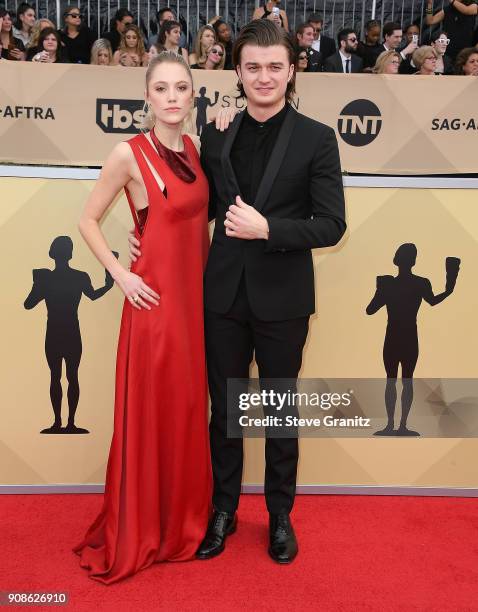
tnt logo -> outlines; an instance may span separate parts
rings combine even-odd
[[[378,108],[373,102],[364,99],[360,99],[351,102],[344,107],[340,114],[338,121],[338,130],[341,137],[347,144],[354,146],[364,146],[370,144],[379,134],[382,124],[381,114]]]
[[[105,133],[138,133],[144,114],[144,100],[97,99],[96,110],[96,123]]]

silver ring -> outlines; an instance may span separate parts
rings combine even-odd
[[[132,298],[130,299],[132,299],[134,303],[138,303],[139,301],[139,297],[137,296],[132,296]]]

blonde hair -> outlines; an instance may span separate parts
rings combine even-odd
[[[426,58],[430,54],[435,56],[435,58],[438,58],[438,53],[435,48],[430,46],[425,45],[420,47],[414,51],[412,56],[412,60],[417,69],[419,70],[421,69]]]
[[[378,74],[384,74],[386,66],[391,62],[392,58],[397,57],[401,63],[402,58],[400,54],[393,50],[387,50],[380,53],[377,59],[375,65],[373,69],[373,73]]]
[[[218,46],[222,49],[223,53],[223,55],[219,63],[215,65],[214,70],[223,70],[224,68],[226,57],[226,51],[224,45],[220,42],[217,41],[207,49],[206,54],[206,58],[205,62],[200,67],[204,67],[205,63],[207,60],[207,56],[208,56],[211,49]]]
[[[192,85],[193,85],[193,79],[191,70],[188,64],[181,54],[179,55],[173,51],[161,51],[159,54],[152,58],[147,68],[145,78],[145,87],[147,92],[154,71],[157,66],[166,63],[175,63],[183,66],[187,73]],[[144,116],[141,123],[140,130],[144,132],[149,131],[155,126],[156,118],[152,106],[145,101],[144,109]],[[183,133],[192,131],[192,108],[190,113],[183,121],[183,125],[182,129]]]
[[[194,53],[196,57],[196,63],[199,65],[203,64],[207,58],[207,48],[202,43],[202,37],[205,31],[209,31],[213,33],[215,42],[217,41],[216,33],[212,25],[206,24],[200,28],[196,37],[194,44]]]
[[[98,56],[100,51],[105,49],[108,53],[109,61],[109,65],[111,65],[113,56],[112,52],[112,48],[108,39],[100,38],[93,43],[91,50],[91,56],[90,63],[93,65],[98,65]]]
[[[39,39],[42,28],[42,24],[46,24],[45,28],[46,27],[50,27],[55,29],[53,22],[46,18],[41,18],[36,21],[32,27],[31,32],[30,40],[26,48],[33,48],[38,46]]]
[[[139,57],[140,62],[142,62],[145,52],[145,48],[142,35],[137,25],[132,24],[128,24],[121,35],[121,38],[119,48],[120,53],[128,53],[132,51],[132,49],[126,45],[126,34],[130,31],[134,31],[137,37],[137,43],[134,52],[136,52]]]

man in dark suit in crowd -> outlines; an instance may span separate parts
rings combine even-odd
[[[383,27],[383,36],[384,42],[375,49],[373,51],[372,57],[374,65],[379,55],[384,51],[398,50],[403,38],[403,32],[400,24],[393,22],[386,22]],[[403,60],[406,60],[409,55],[410,57],[418,47],[418,43],[413,40],[409,43],[399,52]]]
[[[327,36],[322,33],[323,25],[323,19],[320,15],[313,13],[309,15],[308,21],[314,30],[314,40],[312,44],[312,49],[322,54],[322,59],[324,60],[336,51],[336,47],[334,39]]]
[[[356,32],[351,29],[345,28],[339,31],[337,38],[338,40],[339,50],[325,60],[324,69],[325,72],[345,73],[357,73],[362,71],[363,65],[363,61],[356,53],[358,42],[358,38]]]
[[[213,505],[215,511],[197,555],[201,559],[211,558],[223,552],[226,538],[236,528],[243,462],[243,440],[227,436],[227,380],[234,378],[247,378],[254,352],[261,379],[297,379],[301,365],[303,348],[308,334],[309,317],[315,311],[314,274],[311,249],[335,245],[345,232],[344,198],[337,140],[333,129],[296,112],[290,103],[295,86],[294,49],[288,35],[269,20],[255,20],[242,29],[234,46],[233,61],[239,80],[239,89],[247,99],[247,109],[236,116],[228,129],[223,133],[210,124],[202,132],[201,162],[210,184],[210,218],[216,221],[205,274],[205,326],[211,408],[210,437],[214,482]],[[265,497],[269,514],[269,555],[279,563],[290,563],[299,550],[290,518],[295,495],[298,454],[298,438],[265,437]]]
[[[322,71],[323,65],[323,58],[322,54],[314,50],[312,47],[314,40],[314,29],[312,25],[308,23],[303,23],[296,29],[296,45],[298,50],[305,49],[308,57],[308,65],[305,72],[318,72]]]

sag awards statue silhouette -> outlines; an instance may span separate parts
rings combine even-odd
[[[203,130],[207,124],[207,111],[208,107],[212,107],[216,105],[219,99],[219,92],[215,90],[215,98],[214,102],[211,102],[211,99],[205,96],[206,92],[206,87],[202,86],[199,90],[199,96],[194,97],[194,104],[197,109],[196,121],[196,125],[197,135],[200,136]]]
[[[114,283],[110,274],[106,270],[104,287],[94,289],[88,274],[70,267],[69,263],[73,253],[73,242],[69,236],[58,236],[51,244],[49,255],[55,262],[55,269],[33,269],[33,286],[24,303],[25,309],[30,310],[45,299],[47,311],[47,323],[45,343],[46,358],[51,372],[50,387],[50,396],[54,414],[54,422],[52,426],[41,431],[41,433],[61,434],[90,433],[85,429],[76,427],[74,420],[80,394],[78,372],[82,351],[81,335],[78,317],[78,307],[83,294],[92,300],[98,299],[111,289]],[[68,425],[62,429],[61,410],[63,392],[61,384],[62,364],[64,359],[68,384],[67,394],[69,410]]]
[[[443,301],[453,292],[459,271],[460,259],[453,257],[446,257],[446,287],[444,292],[434,296],[430,280],[413,274],[412,269],[416,262],[417,250],[415,244],[407,243],[401,245],[396,251],[393,262],[398,268],[398,276],[377,276],[376,293],[365,311],[369,315],[375,314],[383,305],[387,308],[388,319],[383,350],[383,359],[387,377],[385,396],[385,402],[388,421],[385,428],[373,434],[378,435],[419,436],[420,434],[407,428],[407,420],[413,400],[413,376],[419,353],[417,326],[417,314],[423,299],[433,307]],[[403,386],[401,400],[402,413],[399,427],[394,431],[394,418],[397,395],[396,384],[399,364],[401,365],[402,381]]]

